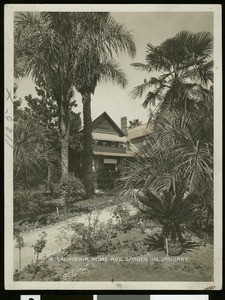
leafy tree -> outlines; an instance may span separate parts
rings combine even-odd
[[[39,256],[44,248],[45,248],[47,241],[46,236],[47,238],[47,234],[44,230],[42,233],[42,234],[39,235],[40,237],[32,247],[34,248],[34,251],[36,255],[36,263],[38,263]]]
[[[138,120],[140,119],[134,119],[133,121],[129,121],[130,125],[129,124],[129,129],[134,128],[141,125],[142,123],[143,122]]]
[[[43,88],[36,87],[38,97],[34,99],[31,95],[25,96],[25,100],[27,104],[22,110],[21,105],[22,99],[14,100],[14,121],[20,123],[31,119],[43,129],[45,128],[45,137],[48,142],[50,148],[55,151],[55,155],[60,159],[60,141],[58,133],[57,120],[57,104]],[[81,146],[81,135],[79,131],[81,127],[81,123],[80,114],[73,112],[71,107],[70,112],[70,121],[69,144],[69,148],[77,151],[81,151],[82,147]],[[59,167],[54,168],[54,174],[50,173],[49,172],[47,184],[50,185],[53,178],[57,179],[59,174]],[[34,143],[36,142],[34,139]]]
[[[53,147],[58,151],[60,151],[60,138],[58,134],[58,125],[57,127],[58,117],[57,110],[58,110],[56,101],[50,96],[48,92],[41,88],[36,87],[37,94],[41,98],[34,98],[30,95],[25,97],[28,106],[24,110],[27,115],[31,116],[36,119],[38,123],[43,126],[48,128],[50,133],[49,138]],[[75,113],[72,109],[77,106],[75,99],[74,101],[70,103],[69,111],[70,123],[69,133],[68,146],[75,150],[81,150],[81,135],[79,132],[81,128],[81,122],[80,113]]]
[[[57,104],[57,119],[61,148],[61,162],[62,176],[68,173],[68,146],[70,122],[70,108],[73,102],[74,91],[73,86],[76,75],[75,68],[77,60],[78,52],[82,51],[86,44],[84,37],[79,29],[80,21],[80,14],[72,13],[63,13],[59,12],[55,13],[45,12],[20,12],[15,14],[15,34],[14,43],[15,47],[14,51],[15,69],[15,77],[31,74],[37,85],[49,93]]]
[[[21,274],[22,266],[22,247],[23,249],[26,245],[26,243],[25,243],[23,238],[21,232],[17,232],[15,235],[16,244],[16,248],[18,248],[19,254],[19,271]]]
[[[102,79],[110,79],[119,84],[125,86],[127,82],[124,73],[119,69],[117,64],[112,58],[114,53],[126,52],[132,56],[135,54],[135,46],[131,35],[123,26],[119,24],[107,13],[65,13],[61,12],[53,13],[47,12],[35,13],[27,12],[25,13],[17,13],[15,17],[15,76],[31,74],[39,86],[44,86],[46,90],[51,91],[51,94],[57,104],[58,110],[58,126],[60,135],[61,151],[62,175],[68,173],[68,145],[70,121],[69,114],[69,106],[74,94],[74,86],[82,96],[84,120],[84,153],[83,158],[84,182],[88,195],[93,193],[91,131],[91,110],[90,106],[91,96],[94,92],[98,81]]]

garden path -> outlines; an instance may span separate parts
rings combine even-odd
[[[52,225],[47,225],[41,228],[35,229],[29,232],[21,234],[26,245],[22,250],[22,268],[26,266],[26,265],[35,261],[35,257],[34,250],[31,246],[41,237],[39,236],[44,230],[47,234],[47,243],[40,256],[40,258],[56,253],[65,248],[69,245],[63,241],[58,240],[57,238],[60,232],[60,229],[66,225],[71,222],[77,222],[82,223],[87,226],[88,222],[88,214],[86,213],[54,224]],[[111,218],[113,214],[113,209],[117,206],[113,205],[113,206],[105,208],[99,211],[92,212],[92,216],[93,218],[98,215],[100,222],[105,222]],[[19,255],[17,247],[16,249],[16,244],[14,239],[14,270],[19,269]],[[135,215],[136,211],[135,207],[127,203],[131,215]]]

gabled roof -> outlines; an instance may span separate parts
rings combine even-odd
[[[124,132],[123,132],[118,126],[111,118],[106,112],[103,112],[102,114],[93,121],[92,122],[92,131],[98,127],[104,120],[107,120],[111,126],[115,129],[116,132],[118,132],[118,135],[122,137],[123,136],[125,136]]]

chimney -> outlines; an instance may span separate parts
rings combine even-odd
[[[122,117],[121,120],[121,128],[125,135],[127,136],[127,117]]]

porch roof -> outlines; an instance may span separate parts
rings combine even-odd
[[[133,155],[133,153],[132,152],[122,153],[109,152],[97,151],[93,150],[93,154],[95,155],[102,156],[106,156],[121,157],[132,157]]]
[[[100,140],[116,142],[120,142],[125,143],[127,139],[126,138],[125,136],[121,137],[117,135],[112,134],[108,134],[96,132],[92,132],[92,136],[94,140]]]

